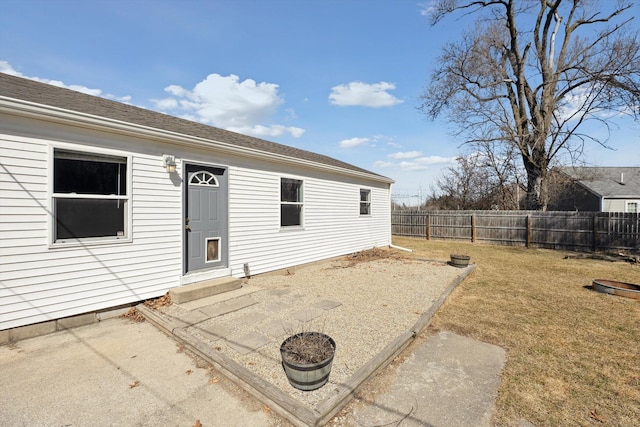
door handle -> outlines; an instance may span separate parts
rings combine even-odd
[[[190,220],[189,217],[186,217],[185,222],[185,230],[187,231],[191,231],[190,225],[189,224]]]

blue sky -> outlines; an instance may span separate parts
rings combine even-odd
[[[72,1],[2,0],[0,7],[0,71],[62,85],[128,103],[332,156],[397,180],[393,190],[398,202],[416,203],[418,195],[427,196],[434,181],[458,154],[460,142],[454,139],[445,120],[430,121],[417,110],[419,95],[426,86],[442,44],[457,37],[468,22],[450,18],[431,28],[424,13],[429,2],[398,0],[194,0],[172,1],[115,0]],[[592,145],[587,147],[585,161],[597,166],[640,166],[640,125],[629,119],[617,120],[609,141],[615,151]]]

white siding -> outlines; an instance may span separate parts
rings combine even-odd
[[[48,162],[50,142],[42,139],[2,135],[0,141],[0,283],[0,329],[4,329],[106,308],[161,295],[179,282],[182,266],[180,217],[181,218],[181,189],[171,184],[168,174],[159,166],[161,158],[134,153],[132,157],[132,242],[61,247],[51,248],[49,240],[50,219],[48,194],[49,172]],[[77,145],[77,149],[93,150],[87,147]]]
[[[602,212],[626,212],[626,202],[637,201],[633,199],[622,199],[608,198],[604,198],[603,203]]]
[[[308,170],[287,168],[286,172],[274,170],[272,166],[256,164],[250,167],[232,168],[230,175],[230,261],[233,275],[242,275],[243,263],[249,263],[252,274],[256,274],[349,253],[376,246],[389,245],[389,198],[388,185],[384,185],[347,179],[339,181],[335,175],[314,173]],[[291,177],[303,180],[303,227],[280,227],[280,177]],[[360,188],[371,189],[372,215],[364,216],[359,215]]]
[[[229,267],[210,274],[243,276],[243,264],[248,262],[253,275],[390,243],[390,213],[388,184],[362,178],[349,177],[308,168],[227,155],[214,151],[166,144],[146,139],[13,117],[9,120],[2,117],[0,135],[0,330],[97,310],[159,296],[186,281],[183,275],[183,199],[182,164],[196,162],[227,167],[229,175]],[[131,157],[131,241],[103,244],[52,246],[50,240],[50,153],[53,146],[72,147],[77,150],[100,150]],[[280,180],[282,176],[303,180],[304,224],[301,228],[280,228]],[[371,215],[360,216],[359,207],[360,188],[371,190]],[[178,173],[168,174],[162,167],[162,153],[174,154],[178,163]]]

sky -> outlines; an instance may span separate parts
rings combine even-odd
[[[426,12],[430,1],[386,0],[108,0],[1,0],[0,5],[0,72],[30,78],[327,155],[394,179],[393,196],[398,203],[416,204],[431,194],[435,181],[464,149],[444,117],[432,121],[419,111],[420,95],[428,85],[430,76],[444,43],[460,38],[460,31],[471,23],[467,18],[448,18],[432,28]],[[609,141],[614,150],[588,144],[584,154],[585,163],[596,166],[640,166],[640,124],[628,119],[614,119]],[[633,22],[633,28],[638,30],[640,22]]]

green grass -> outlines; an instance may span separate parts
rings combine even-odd
[[[431,327],[436,330],[448,330],[500,346],[507,350],[507,359],[500,385],[494,422],[500,426],[518,426],[524,419],[538,426],[590,426],[594,425],[637,426],[640,419],[640,301],[598,293],[590,289],[591,281],[598,278],[640,283],[640,264],[582,259],[563,259],[567,252],[404,238],[394,238],[394,244],[416,250],[411,256],[448,259],[450,253],[461,252],[469,254],[478,267],[452,294],[434,318]]]

